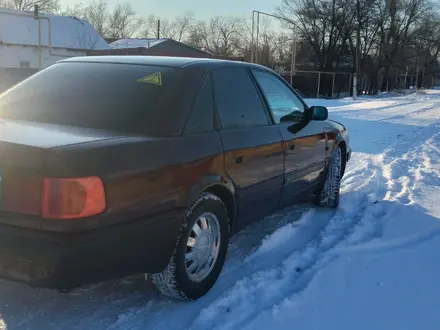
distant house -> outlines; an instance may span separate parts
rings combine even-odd
[[[104,37],[105,41],[109,44],[110,44],[120,39],[121,38],[108,37]]]
[[[168,38],[155,39],[149,38],[135,38],[131,39],[120,39],[109,44],[111,49],[105,50],[100,50],[94,49],[88,52],[88,55],[92,56],[97,55],[130,55],[161,56],[184,57],[202,57],[200,58],[212,57],[212,55],[199,49]]]
[[[55,16],[40,14],[40,19],[35,19],[33,12],[16,11],[14,10],[0,9],[0,67],[25,68],[43,68],[61,59],[69,57],[85,55],[88,50],[95,49],[110,49],[109,45],[96,31],[89,23],[74,17]],[[41,48],[41,62],[39,59],[39,48]],[[40,24],[40,43],[39,40],[39,22]]]
[[[61,59],[77,56],[84,56],[90,49],[110,49],[109,45],[88,22],[72,17],[46,15],[40,13],[37,20],[33,12],[0,9],[0,92],[39,70],[48,66]]]

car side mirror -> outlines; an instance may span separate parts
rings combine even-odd
[[[309,108],[312,115],[312,120],[321,121],[327,120],[328,118],[328,110],[326,107],[322,106],[313,106]]]

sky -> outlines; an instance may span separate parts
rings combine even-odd
[[[272,13],[276,12],[276,7],[280,4],[281,0],[130,0],[134,8],[140,16],[146,16],[153,14],[163,19],[171,19],[190,11],[194,13],[198,19],[202,20],[217,16],[227,16],[231,15],[252,17],[252,11],[255,10]],[[87,0],[83,1],[79,0],[61,0],[61,3],[71,5],[81,2],[85,3]],[[110,5],[117,3],[117,0],[107,0]]]

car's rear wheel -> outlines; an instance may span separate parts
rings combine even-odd
[[[343,160],[342,155],[342,151],[339,146],[335,148],[328,170],[326,178],[323,184],[321,189],[317,195],[317,204],[324,207],[335,208],[338,206],[340,197],[340,186]]]
[[[153,282],[164,295],[180,299],[196,299],[204,295],[213,287],[221,272],[226,256],[229,238],[229,220],[226,208],[220,198],[210,193],[203,193],[192,205],[187,213],[178,238],[176,248],[167,267],[163,271],[152,276]]]

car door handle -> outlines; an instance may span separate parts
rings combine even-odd
[[[242,163],[244,156],[242,155],[235,155],[233,156],[235,163],[240,164]]]

